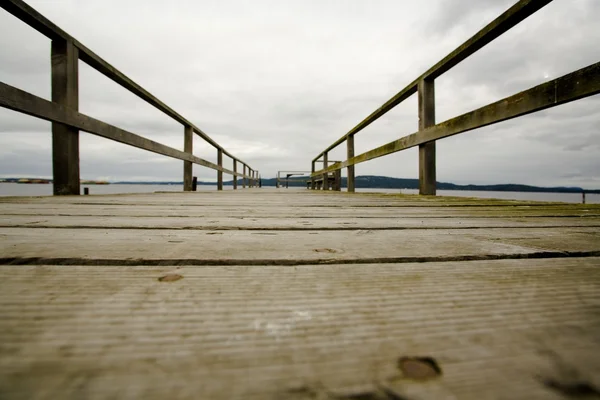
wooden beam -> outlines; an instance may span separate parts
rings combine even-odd
[[[436,143],[433,141],[419,145],[419,193],[422,195],[436,195]],[[435,124],[435,85],[434,80],[424,79],[418,83],[418,101],[419,123],[419,132]]]
[[[183,172],[184,191],[192,191],[192,182],[193,166],[191,161],[184,161],[184,174]],[[184,152],[189,154],[193,154],[193,127],[186,125],[184,128]]]
[[[365,128],[416,92],[418,83],[423,80],[428,79],[435,79],[473,54],[513,27],[551,2],[553,0],[520,0],[506,11],[483,28],[473,36],[408,85],[343,136],[328,147],[313,160],[318,159],[324,152],[328,152],[345,141],[347,137],[357,133]]]
[[[80,195],[79,143],[79,129],[59,122],[52,122],[52,154],[53,176],[53,195]],[[52,101],[56,103],[74,110],[78,110],[78,51],[72,42],[61,39],[56,39],[51,41],[51,87]]]
[[[354,165],[347,166],[347,190],[350,194],[355,192],[355,169]],[[354,157],[355,148],[354,145],[354,135],[348,135],[347,140],[347,159],[350,159]]]
[[[237,160],[234,159],[233,162],[233,169],[234,173],[233,180],[233,189],[236,190],[237,188]]]
[[[324,183],[321,189],[326,191],[329,190],[328,175],[326,172],[324,172],[322,178]],[[326,169],[327,169],[328,165],[328,153],[324,153],[323,156],[323,168]]]
[[[0,3],[0,8],[4,9],[9,13],[52,40],[64,40],[68,41],[73,39],[72,37],[46,18],[36,10],[23,1],[19,0],[3,0]]]
[[[53,40],[59,39],[71,42],[79,49],[79,58],[84,62],[118,84],[178,122],[185,126],[191,126],[196,133],[215,148],[221,148],[226,155],[241,162],[241,161],[222,148],[216,142],[200,129],[150,93],[131,79],[96,54],[70,35],[49,20],[36,10],[21,0],[1,0],[0,7],[38,31]]]
[[[218,170],[217,173],[217,190],[223,190],[223,175],[222,171]],[[217,149],[217,160],[218,166],[222,168],[223,162],[223,152],[221,149]]]
[[[8,85],[0,81],[0,106],[29,115],[53,122],[57,122],[74,127],[86,132],[138,148],[177,159],[190,161],[196,164],[227,173],[232,175],[233,172],[208,161],[143,137],[95,119],[71,109],[49,101]]]
[[[425,143],[448,137],[468,131],[539,111],[587,97],[595,95],[600,93],[600,62],[539,85],[473,111],[464,114],[381,146],[340,163],[335,164],[326,169],[316,171],[310,176],[319,176],[326,172],[331,172],[337,169],[357,164],[410,148]]]
[[[337,170],[332,174],[334,175],[333,190],[336,191],[341,191],[341,170]]]
[[[242,187],[245,189],[247,185],[247,168],[246,164],[243,164],[243,174]]]

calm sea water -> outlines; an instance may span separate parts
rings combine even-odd
[[[85,187],[89,188],[90,195],[99,194],[112,194],[135,193],[150,193],[160,191],[183,191],[183,185],[179,184],[168,185],[136,184],[122,184],[92,185],[81,185],[81,194],[83,194]],[[48,196],[52,195],[52,184],[29,184],[7,183],[4,182],[0,184],[0,196]],[[198,191],[209,191],[216,190],[216,186],[211,186],[198,185]],[[231,186],[225,186],[223,190],[232,190]]]
[[[489,198],[515,200],[545,201],[552,202],[581,203],[582,199],[581,193],[547,193],[525,192],[512,192],[490,191],[469,191],[447,190],[438,190],[437,194],[441,196],[471,197],[480,198]],[[393,193],[414,194],[418,194],[418,189],[356,189],[359,192]],[[586,204],[600,204],[600,194],[594,194],[586,193]]]
[[[540,201],[581,203],[583,197],[578,193],[540,193],[516,192],[471,191],[438,190],[438,195],[445,196],[472,197]],[[150,193],[160,191],[182,191],[184,186],[175,184],[173,185],[115,184],[107,185],[82,185],[81,193],[83,193],[83,187],[88,187],[91,195],[98,194],[143,193]],[[52,184],[32,184],[0,183],[0,196],[47,196],[52,195]],[[358,192],[393,193],[418,194],[418,190],[412,189],[357,189]],[[600,194],[586,194],[586,203],[593,204],[600,204]],[[216,191],[216,186],[198,185],[198,191]],[[232,186],[224,186],[224,190],[232,190]],[[289,190],[305,190],[299,188]]]

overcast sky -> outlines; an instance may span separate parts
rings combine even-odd
[[[513,4],[515,0],[169,0],[27,0],[30,5],[210,135],[233,154],[260,171],[263,177],[273,177],[278,170],[310,170],[310,160],[405,86]],[[600,95],[546,111],[438,141],[438,180],[459,183],[516,183],[600,188]],[[556,0],[436,81],[436,118],[439,122],[600,61],[600,0]],[[183,150],[183,127],[80,61],[80,112]],[[135,180],[182,180],[182,162],[81,132],[81,175],[83,179]],[[50,99],[50,41],[9,14],[0,9],[0,81]],[[50,123],[0,108],[0,176],[51,176]],[[415,95],[356,136],[356,154],[417,131],[417,103]],[[418,177],[418,152],[414,148],[356,166],[357,175],[372,174],[411,178]],[[216,150],[196,136],[193,153],[215,163]],[[214,180],[217,172],[194,165],[194,174],[202,180]],[[345,156],[345,144],[329,155],[336,161]],[[231,168],[232,162],[226,157],[225,166]]]

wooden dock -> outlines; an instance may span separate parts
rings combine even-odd
[[[232,191],[0,199],[0,399],[110,399],[114,398],[199,399],[540,399],[598,398],[600,388],[600,205],[586,205],[368,194],[351,194],[303,190],[252,189]]]

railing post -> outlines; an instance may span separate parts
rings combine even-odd
[[[311,183],[310,181],[311,188],[313,191],[316,187],[316,179],[315,177],[311,177]],[[314,173],[315,171],[315,161],[312,161],[311,164],[311,173]]]
[[[351,192],[355,192],[355,166],[350,164],[347,168],[347,191],[353,193]],[[348,160],[354,157],[354,135],[349,135],[347,138],[347,158]]]
[[[432,141],[424,144],[419,145],[419,193],[422,195],[436,195],[436,142]],[[434,80],[430,79],[424,79],[418,82],[419,127],[420,131],[428,127],[435,125],[435,87]]]
[[[237,160],[234,159],[233,162],[233,169],[234,173],[233,180],[233,189],[236,190],[237,190]]]
[[[217,190],[221,191],[222,189],[223,191],[223,172],[219,170],[217,173]],[[222,167],[223,163],[223,153],[221,149],[218,149],[217,162],[219,167]]]
[[[324,173],[322,177],[323,181],[322,190],[328,190],[328,174],[326,173]],[[323,167],[324,169],[328,167],[328,153],[326,152],[324,153],[323,154]]]
[[[53,187],[53,195],[80,195],[79,147],[79,130],[60,123],[52,122],[52,133]],[[51,41],[51,97],[53,102],[78,111],[78,50],[71,40],[64,40],[56,39]]]
[[[245,189],[247,185],[247,177],[246,179],[247,171],[247,167],[244,163],[243,165],[243,176],[244,174],[242,181],[243,188]]]
[[[183,175],[184,191],[193,191],[192,178],[193,165],[191,161],[183,161]],[[185,152],[191,155],[193,152],[193,128],[190,126],[184,126],[184,152]]]
[[[341,169],[339,169],[334,172],[334,174],[335,180],[333,190],[337,191],[341,191]]]
[[[249,169],[249,188],[252,188],[253,186],[253,171],[250,167]]]

